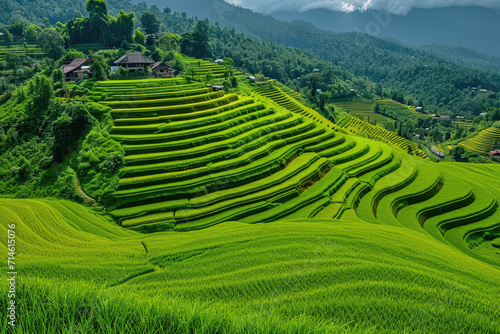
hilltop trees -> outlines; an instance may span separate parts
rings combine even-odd
[[[64,52],[64,41],[63,39],[57,30],[53,28],[45,29],[40,33],[37,39],[38,42],[41,46],[43,50],[47,55],[49,57],[55,60],[60,58]]]
[[[189,32],[182,35],[183,39],[181,45],[182,52],[193,56],[199,58],[208,58],[212,57],[212,47],[210,43],[210,26],[208,20],[202,20],[197,22],[196,28],[193,32]]]
[[[106,3],[102,0],[87,0],[85,8],[90,16],[85,18],[78,17],[67,22],[64,26],[63,32],[69,39],[71,43],[85,43],[100,42],[109,46],[120,46],[124,41],[128,43],[132,42],[132,36],[134,27],[135,13],[125,13],[122,9],[119,13],[116,18],[109,15]]]
[[[141,17],[141,23],[147,34],[154,34],[158,32],[160,26],[160,22],[157,17],[153,14],[148,12],[149,13],[144,13]]]
[[[4,36],[2,36],[5,43],[7,44],[13,41],[13,36],[7,28],[3,28],[1,31],[3,35]]]
[[[25,37],[28,38],[37,38],[43,30],[42,28],[34,24],[32,24],[28,26],[24,32]]]

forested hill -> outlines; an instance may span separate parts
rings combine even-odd
[[[470,115],[479,113],[492,104],[493,100],[471,93],[471,87],[479,87],[496,92],[500,87],[500,75],[488,73],[489,67],[480,67],[485,70],[478,71],[476,66],[472,67],[464,61],[460,65],[450,60],[442,59],[432,53],[410,47],[393,40],[383,39],[360,33],[336,33],[323,30],[303,21],[284,22],[243,8],[230,5],[221,0],[202,1],[198,0],[169,1],[147,0],[148,4],[166,5],[175,11],[183,12],[199,18],[207,18],[212,22],[219,22],[220,26],[232,27],[250,37],[257,37],[262,40],[300,48],[308,48],[323,58],[352,71],[355,75],[366,76],[372,81],[383,83],[385,87],[390,87],[401,90],[404,94],[424,103],[425,107],[437,112],[463,113],[466,109]]]
[[[59,0],[38,0],[34,1],[30,0],[0,0],[0,24],[7,24],[12,17],[20,17],[32,23],[40,25],[42,24],[46,25],[48,24],[55,25],[58,21],[63,23],[76,17],[83,17],[86,12],[85,7],[85,1]],[[130,0],[107,0],[106,3],[110,14],[115,15],[121,10],[128,12],[132,11],[133,6]]]
[[[431,44],[418,47],[420,49],[428,52],[440,58],[454,62],[462,66],[473,68],[480,70],[486,70],[500,74],[500,57],[486,54],[467,48],[459,46],[453,46],[438,44]]]

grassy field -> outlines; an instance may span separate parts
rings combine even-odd
[[[0,218],[3,234],[14,223],[18,253],[17,268],[22,278],[17,288],[19,333],[36,333],[40,327],[47,333],[448,333],[498,333],[500,274],[500,166],[450,163],[437,164],[406,153],[408,146],[415,144],[381,128],[351,117],[341,128],[278,88],[254,91],[250,96],[220,92],[196,80],[179,77],[172,79],[116,80],[97,82],[90,95],[111,108],[114,123],[109,136],[122,144],[126,165],[121,169],[118,189],[102,215],[72,202],[48,199],[32,200],[0,199]],[[3,237],[0,248],[7,255],[7,242]],[[5,307],[9,299],[2,293],[0,307]],[[9,332],[4,318],[2,332]],[[4,291],[8,290],[7,280],[2,280]],[[352,134],[365,134],[377,141]],[[419,148],[411,146],[415,156]]]
[[[245,333],[249,332],[268,333],[400,333],[404,332],[441,333],[496,333],[498,329],[498,312],[500,305],[497,297],[500,271],[411,229],[343,220],[304,219],[253,225],[229,222],[199,231],[181,233],[163,232],[147,235],[121,228],[75,203],[52,200],[5,200],[0,200],[2,222],[14,224],[19,244],[18,271],[23,277],[17,289],[18,319],[18,332],[38,333],[42,325],[46,333],[64,331],[75,333]],[[0,307],[6,307],[6,294],[2,294]],[[2,322],[2,331],[7,332],[5,318]],[[2,239],[2,251],[7,252]]]

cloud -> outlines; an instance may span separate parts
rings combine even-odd
[[[500,8],[500,0],[274,0],[270,3],[269,0],[225,0],[226,2],[246,8],[252,9],[257,12],[269,14],[278,11],[297,11],[301,12],[316,9],[326,9],[345,12],[376,10],[384,10],[393,14],[405,15],[413,8],[420,8],[424,9],[431,8],[440,8],[454,6],[477,6],[496,9]]]

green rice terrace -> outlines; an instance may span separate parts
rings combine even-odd
[[[454,333],[498,333],[500,310],[500,165],[431,163],[413,142],[353,117],[338,125],[297,101],[298,95],[277,88],[256,90],[248,96],[222,92],[189,78],[181,78],[97,81],[90,94],[110,109],[114,122],[109,135],[122,146],[126,156],[115,195],[106,204],[105,214],[69,201],[50,199],[30,200],[0,199],[1,232],[7,234],[7,225],[15,224],[19,245],[18,269],[23,278],[18,290],[19,314],[30,311],[33,316],[19,319],[18,332],[36,333],[37,324],[43,323],[48,333],[61,332],[61,322],[68,333]],[[192,66],[201,68],[196,75],[209,71],[222,76],[220,65],[191,59]],[[8,302],[6,294],[1,295],[2,308]],[[355,135],[362,132],[378,141]],[[7,244],[3,241],[0,247],[7,254]],[[7,281],[1,280],[6,292]],[[3,321],[2,333],[8,328]],[[414,155],[407,153],[409,145]]]
[[[384,125],[390,123],[395,123],[392,119],[383,115],[379,114],[373,112],[373,102],[353,102],[348,101],[344,102],[334,102],[334,107],[354,115],[361,120],[366,122],[372,124]]]
[[[451,166],[437,165],[408,155],[383,143],[344,134],[316,112],[291,100],[279,88],[259,93],[277,103],[256,102],[255,98],[214,91],[199,82],[189,82],[183,78],[165,80],[121,81],[97,82],[93,92],[106,94],[107,98],[101,103],[112,108],[111,113],[115,121],[110,136],[122,144],[126,155],[116,195],[108,207],[110,214],[121,226],[146,231],[168,230],[185,231],[204,228],[227,221],[240,221],[244,223],[261,223],[287,219],[313,218],[330,219],[356,216],[367,222],[407,227],[426,234],[486,261],[496,263],[497,256],[488,257],[474,252],[475,240],[471,235],[479,230],[495,234],[498,227],[498,178],[494,178],[496,167],[476,167],[486,169],[471,183]],[[386,140],[398,147],[398,139]],[[480,181],[486,172],[484,184]]]
[[[459,146],[465,147],[464,148],[469,151],[474,152],[485,155],[490,153],[493,149],[496,143],[500,143],[500,128],[496,127],[490,127],[480,132],[478,135],[466,140],[459,143]]]

